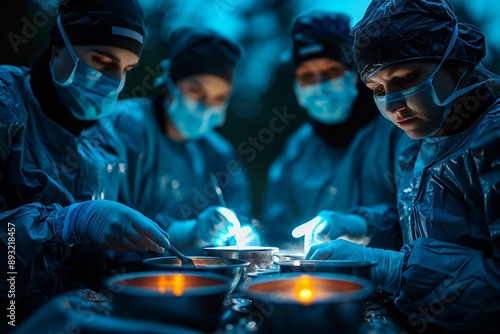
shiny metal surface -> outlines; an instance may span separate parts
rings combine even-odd
[[[298,273],[287,273],[275,278],[263,278],[248,284],[245,290],[246,295],[253,301],[254,309],[253,319],[259,319],[258,333],[288,333],[292,334],[313,333],[358,333],[361,326],[363,317],[364,305],[373,291],[373,285],[367,280],[357,277],[344,275],[324,274],[307,275]],[[313,277],[313,289],[320,297],[307,304],[286,296],[294,293],[296,281],[303,276]]]
[[[246,269],[250,263],[245,260],[219,257],[210,257],[194,256],[190,258],[193,262],[193,265],[181,265],[181,261],[175,257],[160,257],[147,259],[142,262],[148,267],[153,270],[164,270],[170,272],[196,272],[200,273],[207,272],[224,275],[231,278],[231,285],[228,294],[233,292],[241,277],[245,275]]]
[[[277,264],[281,273],[301,272],[304,273],[330,273],[351,275],[371,280],[371,269],[378,264],[374,262],[342,261],[326,260],[287,260],[285,261],[278,261]]]
[[[231,278],[223,275],[208,273],[164,272],[154,271],[125,274],[113,276],[105,281],[106,288],[111,291],[114,310],[116,315],[123,318],[142,319],[183,326],[210,333],[216,330],[222,311],[223,302],[230,287]]]

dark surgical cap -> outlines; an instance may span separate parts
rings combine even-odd
[[[455,27],[458,23],[458,38],[452,50],[447,59],[456,60],[469,64],[473,69],[485,55],[485,39],[483,33],[477,28],[469,24],[459,23],[448,0],[373,0],[370,4],[363,17],[352,30],[354,37],[354,57],[363,81],[365,81],[374,74],[386,67],[400,62],[417,61],[421,59],[442,59],[454,32]]]
[[[293,50],[293,59],[295,67],[299,66],[302,62],[316,58],[324,57],[336,60],[350,67],[354,66],[352,55],[353,38],[350,34],[350,19],[346,15],[337,13],[331,13],[319,11],[313,11],[296,19],[292,28]]]
[[[66,2],[59,7],[59,13],[63,27],[72,45],[103,45],[119,47],[140,55],[144,42],[144,37],[145,31],[143,19],[143,13],[141,8],[136,0],[71,0]],[[65,45],[56,22],[54,24],[49,33],[51,44],[56,46]]]
[[[173,31],[170,37],[169,44],[169,73],[173,82],[176,83],[183,78],[194,75],[203,74],[212,74],[232,82],[235,66],[241,56],[241,51],[238,46],[224,37],[212,30],[203,28],[187,27],[182,27]]]

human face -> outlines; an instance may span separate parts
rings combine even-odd
[[[76,56],[82,62],[108,76],[120,80],[125,80],[128,72],[132,69],[137,66],[139,59],[137,55],[130,51],[125,49],[111,46],[92,45],[88,46],[75,45],[73,48]],[[59,81],[63,82],[67,80],[74,67],[74,63],[66,47],[53,47],[52,56],[52,64],[55,75]]]
[[[302,62],[295,70],[295,75],[297,83],[302,87],[321,82],[326,81],[342,76],[348,68],[343,64],[330,58],[323,57],[321,58],[316,58]]]
[[[210,74],[201,74],[187,77],[182,79],[176,84],[182,95],[196,101],[204,104],[207,108],[211,107],[220,106],[227,102],[231,94],[232,86],[230,82],[218,76]]]
[[[432,99],[416,93],[411,100],[405,99],[399,99],[387,105],[385,115],[395,124],[406,132],[408,136],[415,139],[426,137],[434,133],[441,125],[444,111],[444,107],[437,106]],[[438,62],[413,62],[403,64],[390,66],[382,70],[371,77],[366,81],[367,87],[371,89],[376,96],[382,96],[411,88],[427,80],[437,67]],[[443,101],[454,91],[458,80],[457,76],[452,74],[442,67],[437,72],[433,81],[433,85],[440,100]]]

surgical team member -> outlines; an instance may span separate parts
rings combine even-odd
[[[213,129],[225,123],[228,103],[233,86],[235,67],[241,55],[240,47],[209,28],[181,27],[172,32],[169,42],[170,55],[164,66],[164,74],[160,81],[164,90],[161,94],[153,98],[143,98],[120,101],[115,107],[114,122],[116,131],[127,146],[127,181],[120,193],[120,201],[132,207],[165,226],[173,243],[187,252],[200,252],[202,247],[217,244],[220,232],[226,229],[227,222],[219,212],[221,201],[214,188],[214,183],[219,184],[224,204],[240,216],[251,217],[251,200],[249,180],[245,168],[230,143]],[[255,229],[248,224],[241,233],[246,233],[246,243],[259,243]]]
[[[322,244],[310,250],[313,259],[374,260],[379,263],[372,273],[374,280],[381,289],[394,294],[394,301],[399,310],[409,316],[410,324],[417,330],[424,331],[428,323],[435,323],[450,331],[497,332],[500,325],[500,220],[500,102],[498,96],[500,89],[500,78],[484,69],[480,62],[485,54],[485,38],[482,32],[474,26],[458,22],[448,0],[374,0],[369,6],[363,18],[353,29],[355,57],[362,79],[374,93],[374,98],[382,114],[407,133],[407,138],[402,144],[398,160],[401,169],[398,196],[399,212],[406,245],[398,252],[368,248],[342,240]]]
[[[166,233],[155,223],[138,212],[116,202],[102,199],[116,199],[123,153],[117,136],[98,120],[109,113],[125,81],[126,73],[137,64],[143,45],[144,26],[141,8],[135,0],[98,0],[80,1],[74,0],[60,6],[57,19],[50,32],[50,44],[36,56],[30,69],[11,66],[0,66],[0,225],[2,281],[0,294],[4,311],[15,303],[15,324],[19,324],[23,317],[59,290],[58,272],[74,245],[92,242],[102,248],[126,251],[141,251],[152,249],[161,252],[170,245]],[[4,316],[1,327],[8,323]]]
[[[402,246],[396,210],[396,195],[392,181],[396,143],[402,132],[378,113],[369,91],[360,81],[356,71],[351,51],[353,39],[350,35],[349,18],[343,14],[313,11],[296,19],[292,28],[293,48],[293,63],[295,70],[295,93],[300,105],[307,111],[308,121],[291,136],[281,154],[271,166],[262,206],[261,220],[266,230],[265,240],[271,245],[286,248],[294,248],[292,233],[293,228],[311,219],[321,212],[324,219],[329,219],[335,226],[326,229],[331,239],[347,234],[355,238],[369,235],[372,239],[372,244],[397,250]],[[367,225],[365,218],[373,216],[372,212],[377,210],[385,214],[385,218]],[[374,234],[376,224],[381,235]]]

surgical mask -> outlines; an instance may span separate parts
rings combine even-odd
[[[83,63],[77,58],[61,23],[60,17],[57,17],[57,23],[66,46],[74,65],[73,69],[67,80],[63,82],[57,80],[53,70],[52,64],[50,64],[50,68],[57,93],[63,103],[72,113],[74,117],[80,120],[96,120],[107,116],[113,111],[112,107],[117,100],[118,96],[124,85],[124,81],[110,77],[95,69]]]
[[[443,101],[440,100],[433,84],[433,79],[452,50],[458,37],[458,26],[455,26],[454,33],[442,59],[431,75],[425,80],[419,84],[408,89],[392,93],[382,96],[378,96],[374,95],[374,99],[377,106],[382,115],[388,119],[387,113],[389,113],[387,107],[393,103],[402,102],[406,104],[413,104],[419,101],[432,101],[436,107],[436,113],[438,109],[442,114],[442,116],[439,127],[426,137],[434,136],[442,127],[447,119],[452,109],[452,102],[458,97],[472,90],[486,82],[488,80],[465,87],[461,89],[458,89],[459,84],[467,72],[465,69],[457,83],[452,93]]]
[[[329,80],[301,87],[296,81],[295,86],[295,91],[299,104],[306,109],[309,115],[314,119],[322,123],[330,125],[342,123],[348,119],[351,114],[353,105],[355,100],[358,95],[358,90],[356,85],[357,81],[357,74],[353,71],[346,71],[343,76]]]
[[[208,107],[204,104],[182,95],[180,91],[172,82],[169,77],[166,82],[172,98],[171,104],[167,106],[165,98],[165,108],[171,121],[181,136],[185,139],[193,140],[198,139],[204,136],[215,128],[224,124],[226,112],[227,102],[219,106]]]

